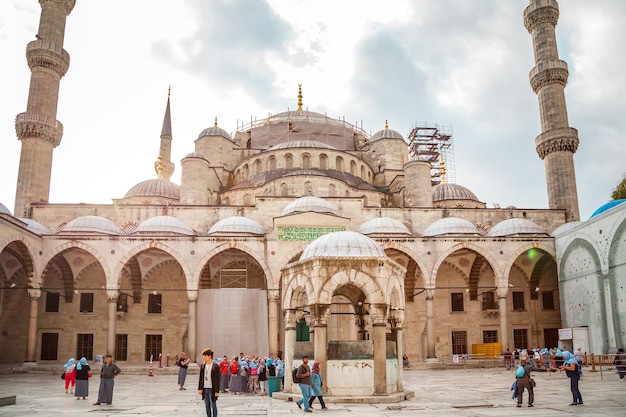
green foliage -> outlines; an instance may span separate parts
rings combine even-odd
[[[611,195],[612,200],[626,199],[626,175],[625,173],[622,177],[621,181],[617,184]]]

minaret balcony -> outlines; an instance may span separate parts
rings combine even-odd
[[[566,86],[569,74],[567,62],[560,60],[551,60],[549,61],[541,61],[530,71],[529,76],[531,86],[536,94],[543,87],[547,85],[556,83]]]
[[[59,121],[45,115],[34,113],[21,113],[17,115],[15,125],[17,137],[21,140],[27,138],[37,138],[48,141],[55,147],[60,144],[63,133],[63,125]]]
[[[28,43],[26,50],[26,54],[28,65],[31,70],[35,67],[41,67],[50,68],[57,72],[62,78],[69,68],[70,60],[70,54],[60,46],[52,42],[44,40],[36,40]]]

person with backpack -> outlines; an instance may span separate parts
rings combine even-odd
[[[64,371],[65,389],[65,393],[68,394],[68,388],[72,389],[71,390],[71,394],[74,395],[74,389],[76,382],[76,370],[75,372],[76,366],[74,358],[70,358],[64,366]]]
[[[237,356],[234,356],[231,361],[229,366],[230,380],[229,391],[237,395],[241,394],[245,390],[240,377],[239,378],[240,366],[239,361]]]
[[[220,386],[221,388],[221,393],[225,393],[227,388],[229,385],[229,367],[230,363],[227,356],[225,354],[224,356],[220,362],[219,361],[219,365],[221,376]]]
[[[573,406],[584,405],[583,400],[579,388],[579,384],[580,376],[579,369],[580,365],[574,355],[573,355],[568,351],[564,351],[563,354],[564,364],[559,369],[565,370],[567,375],[570,379],[570,387],[573,397],[573,402],[569,405]]]
[[[520,366],[516,369],[517,395],[517,407],[521,407],[523,400],[523,394],[525,390],[528,390],[528,407],[533,407],[534,399],[533,381],[531,377],[530,373],[533,369],[532,365],[526,361],[528,360],[527,355],[520,355]]]
[[[313,411],[310,409],[311,385],[312,384],[311,377],[311,371],[308,365],[309,359],[306,355],[302,359],[302,364],[298,368],[294,368],[292,374],[294,383],[298,383],[300,388],[302,392],[302,398],[296,402],[298,408],[302,409],[302,405],[304,405],[304,412],[310,413]]]
[[[323,410],[327,410],[323,397],[323,394],[321,388],[323,384],[321,375],[320,370],[320,362],[316,361],[313,365],[311,372],[311,379],[312,383],[311,388],[311,396],[309,401],[309,405],[312,410],[312,404],[317,397]]]

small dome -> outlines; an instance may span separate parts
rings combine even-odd
[[[228,132],[227,132],[223,129],[216,126],[212,126],[203,130],[198,136],[198,140],[199,139],[205,136],[220,136],[232,141],[232,139]]]
[[[479,230],[470,222],[464,219],[453,217],[448,217],[437,220],[426,228],[423,235],[427,237],[452,234],[450,235],[469,234],[481,234]]]
[[[366,235],[375,234],[394,234],[411,235],[411,233],[407,227],[402,223],[394,219],[386,217],[379,217],[370,220],[363,223],[359,229],[359,233]]]
[[[196,233],[189,226],[182,221],[172,216],[157,216],[145,220],[137,227],[134,233],[148,233],[159,232],[172,233],[186,235],[193,235]]]
[[[188,154],[182,159],[189,158],[193,158],[206,159],[203,155],[197,152],[193,152]]]
[[[489,231],[488,236],[496,237],[497,236],[506,236],[526,234],[548,234],[535,223],[530,220],[526,219],[512,218],[499,222]]]
[[[562,225],[556,228],[551,234],[552,237],[556,236],[561,233],[565,232],[571,229],[580,224],[581,224],[581,221],[575,221],[573,222],[569,222]]]
[[[311,140],[294,140],[296,141],[291,141],[280,143],[269,148],[269,150],[274,150],[294,148],[321,148],[334,150],[338,149],[333,146],[328,144],[317,141]]]
[[[349,231],[341,231],[327,234],[320,237],[308,245],[301,255],[300,260],[316,257],[329,258],[382,258],[386,257],[383,249],[376,241],[360,233]]]
[[[122,232],[118,226],[108,219],[100,216],[82,216],[84,217],[79,217],[67,223],[58,233],[75,232],[87,232],[91,233],[114,234],[112,235],[122,234]]]
[[[442,184],[435,185],[432,190],[432,194],[433,202],[448,200],[469,200],[479,202],[477,196],[471,191],[465,187],[457,184]]]
[[[177,200],[180,200],[180,186],[170,181],[163,179],[153,179],[151,180],[147,180],[139,183],[134,186],[126,193],[125,198],[136,197],[158,197]]]
[[[292,213],[311,212],[325,213],[334,215],[338,215],[338,211],[332,204],[321,198],[313,196],[306,196],[297,199],[288,204],[282,212],[281,217]]]
[[[35,233],[40,235],[47,234],[52,234],[52,233],[47,227],[40,223],[32,219],[24,218],[19,218],[19,220],[27,224],[27,229],[28,229]]]
[[[6,214],[12,216],[12,213],[10,211],[6,206],[1,203],[0,204],[0,214]]]
[[[619,200],[615,200],[607,203],[603,205],[594,212],[590,217],[591,218],[592,218],[608,210],[612,209],[612,208],[622,204],[622,203],[626,202],[626,199],[621,199]]]
[[[214,224],[209,230],[207,234],[234,233],[242,233],[258,235],[264,235],[266,232],[264,228],[255,220],[242,216],[232,216],[223,219]]]
[[[385,129],[379,131],[375,133],[372,137],[370,141],[372,142],[377,140],[386,139],[399,139],[404,141],[404,139],[402,135],[398,132],[392,129],[385,128]]]

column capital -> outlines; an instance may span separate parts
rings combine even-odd
[[[267,290],[267,293],[268,301],[272,302],[276,302],[280,301],[280,290],[276,289],[270,289],[272,290]]]
[[[294,309],[288,309],[284,311],[284,322],[285,330],[295,330],[296,326],[296,313]]]
[[[33,289],[28,289],[28,295],[30,300],[33,301],[37,301],[40,299],[41,295],[41,290],[37,288],[31,288]]]
[[[187,295],[189,303],[190,302],[197,302],[198,296],[198,290],[193,289],[195,290],[187,290]]]

